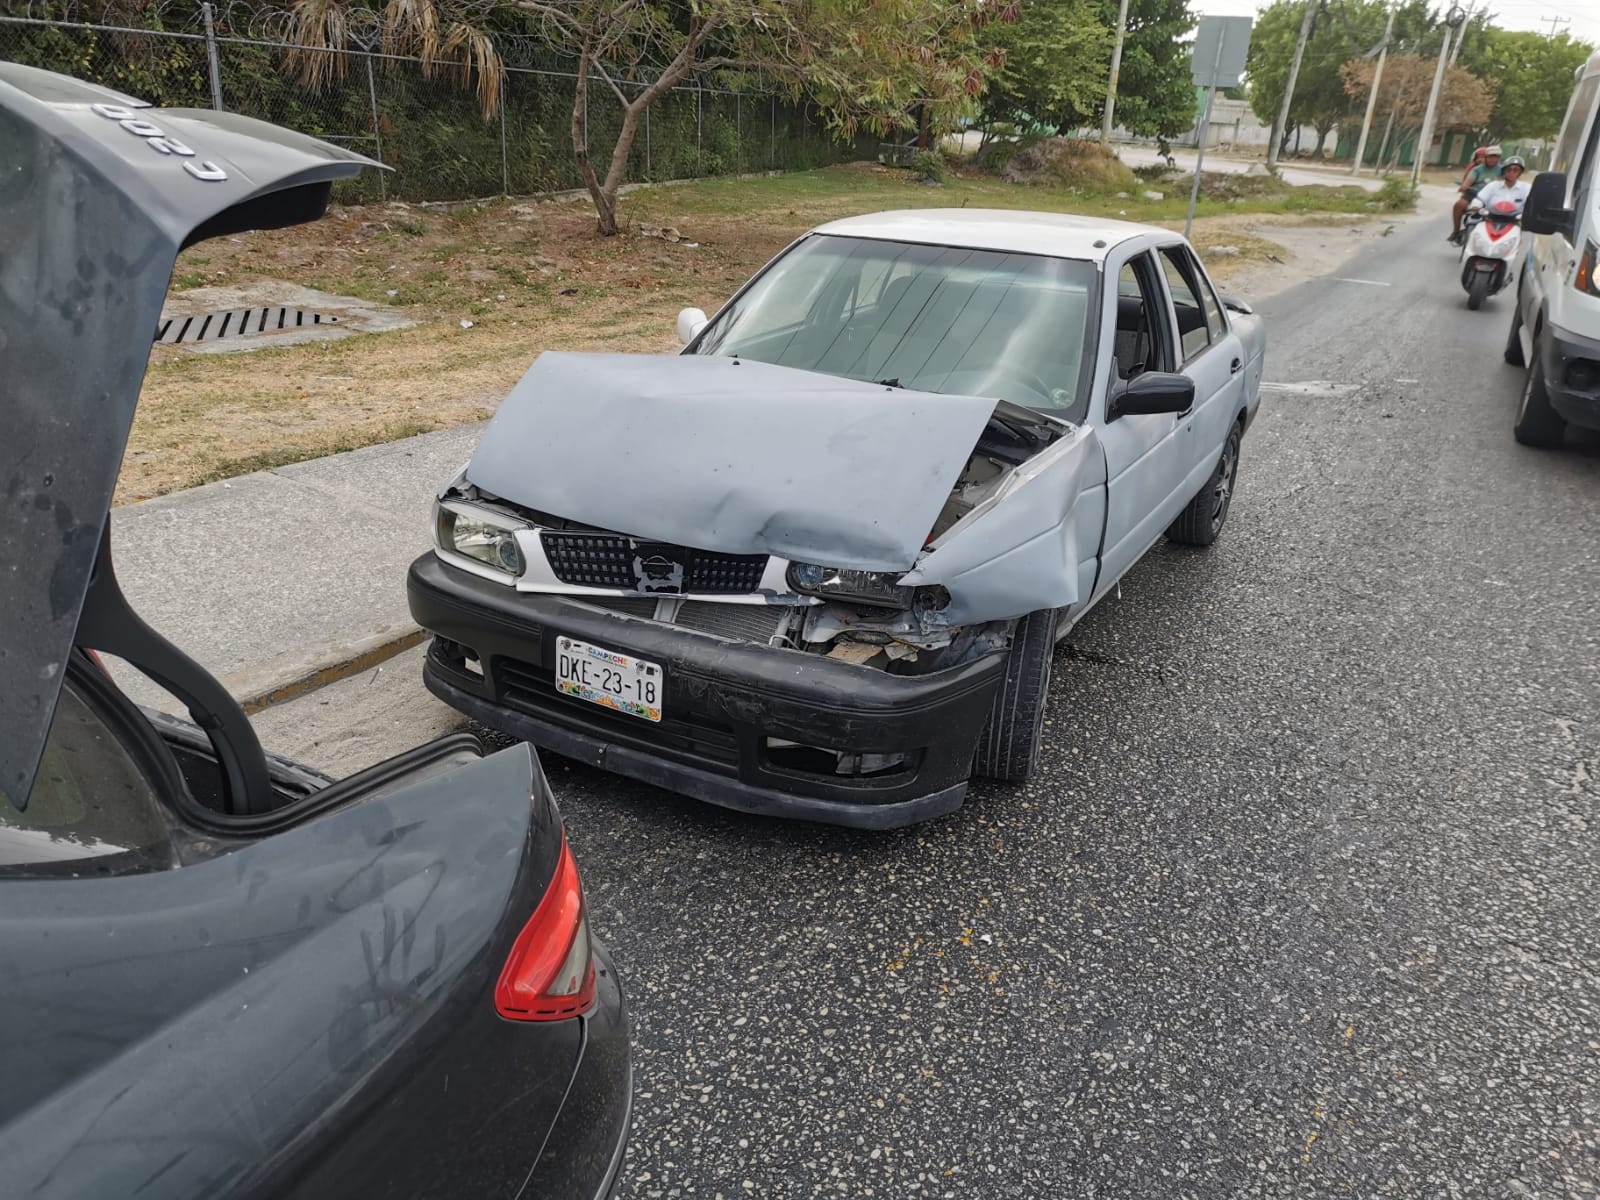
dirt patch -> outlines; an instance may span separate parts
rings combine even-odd
[[[806,229],[839,216],[893,208],[970,206],[1071,211],[1182,226],[1182,196],[1158,202],[962,176],[939,188],[913,184],[908,172],[860,164],[771,178],[714,180],[632,193],[623,199],[624,236],[598,237],[588,204],[497,202],[445,210],[394,204],[334,210],[318,224],[203,242],[180,256],[174,288],[243,287],[274,279],[391,306],[417,324],[409,329],[243,355],[200,356],[158,347],[145,383],[115,500],[125,503],[225,477],[487,418],[537,354],[547,349],[661,352],[676,349],[675,314],[689,304],[713,310],[763,263]],[[1208,263],[1228,285],[1245,265],[1276,266],[1270,237],[1248,232],[1267,218],[1229,215],[1196,220],[1199,247],[1232,243],[1240,254]],[[1329,206],[1347,203],[1329,190]]]
[[[1249,301],[1259,300],[1300,283],[1329,274],[1365,244],[1391,235],[1400,225],[1417,217],[1341,219],[1330,214],[1317,217],[1261,216],[1246,218],[1222,218],[1203,232],[1197,229],[1195,240],[1200,253],[1217,282]],[[1215,255],[1216,247],[1230,243],[1238,248],[1239,254],[1220,258]]]

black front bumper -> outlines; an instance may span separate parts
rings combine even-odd
[[[1600,430],[1600,341],[1572,333],[1547,324],[1535,349],[1541,360],[1547,393],[1552,407],[1569,424],[1592,430]]]
[[[429,552],[411,564],[407,596],[414,620],[436,636],[423,671],[427,688],[452,706],[481,722],[567,756],[694,797],[741,811],[877,829],[908,825],[954,811],[964,798],[975,748],[1005,665],[1000,652],[946,670],[919,676],[899,676],[794,651],[737,641],[609,612],[560,596],[525,594],[449,566]],[[554,644],[558,633],[661,664],[665,673],[664,719],[656,724],[563,695],[553,685]],[[824,750],[899,757],[900,765],[873,775],[844,776],[783,761],[767,748],[770,737]],[[484,673],[472,673],[449,643],[475,651]]]

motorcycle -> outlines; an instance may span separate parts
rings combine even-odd
[[[1496,200],[1487,212],[1480,207],[1469,210],[1464,220],[1465,235],[1461,255],[1462,267],[1461,282],[1468,295],[1468,309],[1478,310],[1487,297],[1500,291],[1510,280],[1521,242],[1520,211],[1510,200]]]

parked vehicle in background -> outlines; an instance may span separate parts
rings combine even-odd
[[[578,875],[549,786],[525,745],[484,758],[472,738],[450,737],[338,781],[264,753],[246,716],[217,680],[140,619],[120,590],[112,561],[109,504],[178,248],[211,237],[316,220],[335,181],[377,164],[330,144],[231,113],[163,109],[59,75],[0,62],[0,349],[6,365],[0,461],[8,512],[0,535],[0,1059],[0,1152],[6,1196],[40,1197],[599,1197],[612,1191],[628,1126],[631,1072],[624,999],[606,953],[589,935]],[[100,663],[115,654],[186,704],[193,723],[138,708]]]
[[[1523,271],[1505,354],[1506,362],[1526,369],[1514,430],[1517,440],[1530,446],[1553,447],[1561,445],[1568,425],[1600,431],[1600,256],[1600,188],[1597,184],[1597,144],[1600,140],[1600,57],[1597,51],[1577,73],[1575,90],[1555,145],[1551,169],[1534,178],[1523,216],[1523,230],[1535,238]]]
[[[753,278],[713,319],[694,309],[680,315],[681,356],[543,354],[485,429],[468,466],[439,493],[435,550],[412,564],[408,592],[414,619],[433,634],[424,676],[432,692],[483,723],[593,763],[736,809],[874,828],[905,825],[955,810],[973,775],[1022,782],[1038,764],[1053,646],[1161,536],[1200,547],[1216,540],[1230,511],[1242,438],[1257,408],[1266,336],[1260,317],[1220,298],[1184,238],[1156,227],[1051,214],[957,210],[875,214],[830,223],[800,239]]]

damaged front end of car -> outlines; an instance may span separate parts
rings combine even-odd
[[[580,724],[602,748],[580,745],[580,755],[635,775],[618,758],[635,741],[692,752],[708,724],[738,727],[720,765],[749,787],[799,795],[827,780],[883,785],[876,797],[825,790],[830,801],[902,804],[938,792],[947,808],[957,804],[1017,617],[1077,603],[1084,557],[1073,544],[1071,511],[1099,454],[1091,430],[993,399],[929,394],[734,359],[544,354],[487,428],[470,463],[437,497],[434,563],[413,572],[411,596],[418,622],[435,633],[428,685],[453,704],[534,741],[572,752],[548,723]],[[563,655],[572,646],[606,648],[659,669],[665,681],[660,704],[632,692],[591,695],[565,681]],[[479,620],[444,611],[440,565],[458,586],[472,577]],[[494,630],[513,621],[542,633],[509,640]],[[885,738],[882,716],[893,711],[906,736]],[[905,824],[880,806],[876,817],[847,823]],[[938,695],[946,685],[959,702],[947,710]],[[700,795],[679,778],[654,780]],[[722,793],[703,797],[750,808]]]

